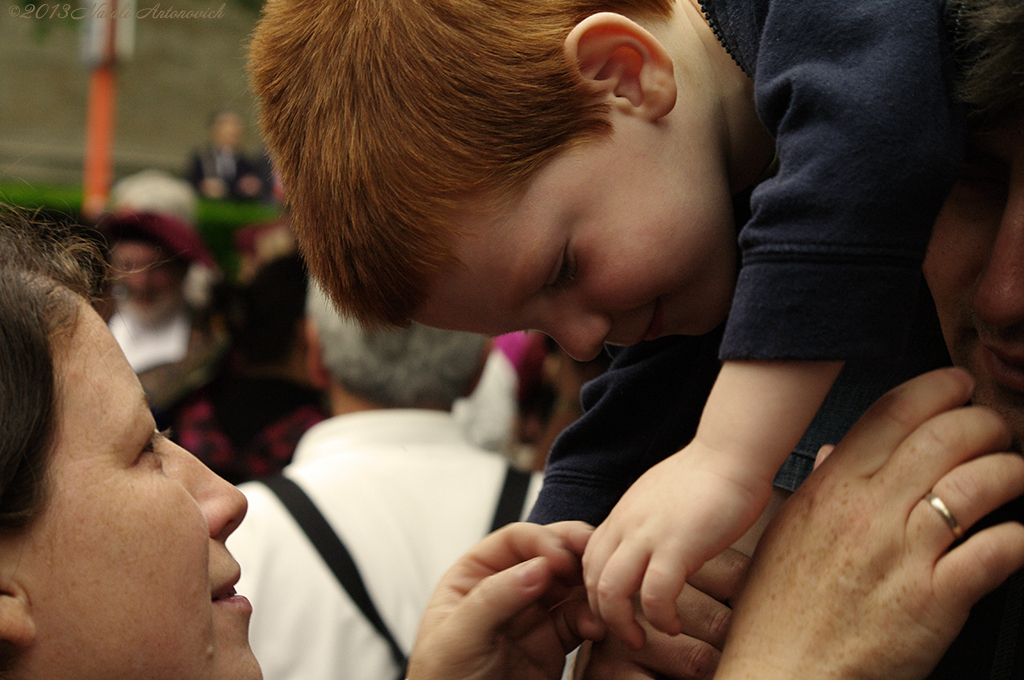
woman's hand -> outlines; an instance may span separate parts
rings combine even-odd
[[[581,522],[565,522],[546,526],[522,523],[510,525],[487,537],[458,561],[442,578],[424,616],[409,664],[410,680],[439,680],[558,679],[562,674],[566,655],[585,638],[601,638],[604,629],[589,611],[581,579],[580,559],[593,528]]]

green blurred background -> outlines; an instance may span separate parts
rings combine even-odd
[[[134,54],[118,64],[116,120],[112,153],[114,181],[144,169],[155,168],[182,176],[192,152],[205,143],[209,118],[216,111],[228,107],[241,113],[249,126],[244,149],[254,156],[264,149],[256,129],[256,112],[245,74],[245,46],[257,20],[260,0],[137,0],[137,9],[158,8],[219,14],[219,18],[195,19],[148,18],[135,20]],[[31,209],[40,208],[78,218],[81,207],[89,69],[80,59],[82,20],[52,18],[66,6],[84,11],[103,10],[104,2],[39,3],[11,0],[0,4],[0,201]],[[232,236],[239,226],[276,219],[281,209],[277,205],[201,200],[196,224],[216,257],[230,274],[236,268]]]

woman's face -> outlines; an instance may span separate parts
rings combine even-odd
[[[21,664],[25,676],[38,678],[122,678],[127,679],[260,678],[260,671],[247,642],[250,603],[233,592],[240,570],[223,543],[245,515],[245,497],[185,451],[157,433],[141,387],[117,345],[98,316],[82,302],[76,333],[56,354],[61,417],[48,480],[49,497],[43,513],[23,537],[0,541],[0,566],[4,596],[22,596],[32,633]]]

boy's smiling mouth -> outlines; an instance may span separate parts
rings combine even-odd
[[[661,336],[664,330],[663,311],[662,297],[658,297],[655,301],[651,322],[644,337],[642,339],[646,341],[653,340]]]

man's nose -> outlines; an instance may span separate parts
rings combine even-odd
[[[1002,220],[986,265],[981,274],[974,296],[975,313],[983,322],[994,328],[1005,328],[1017,324],[1024,324],[1024,177],[1016,177],[1008,198]]]

